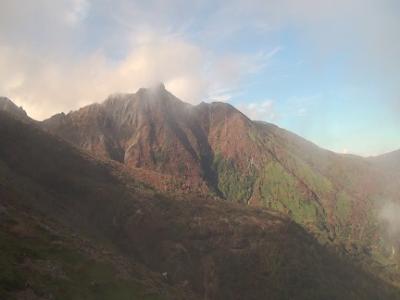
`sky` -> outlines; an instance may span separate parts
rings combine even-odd
[[[400,1],[394,0],[233,0],[215,1],[157,0],[57,0],[0,0],[0,96],[6,96],[25,109],[32,118],[41,120],[61,111],[68,112],[90,103],[100,102],[112,93],[135,92],[138,88],[150,86],[157,82],[163,82],[167,89],[183,100],[190,103],[221,101],[230,103],[253,119],[270,122],[296,133],[324,148],[343,153],[352,153],[365,156],[376,155],[400,148]]]

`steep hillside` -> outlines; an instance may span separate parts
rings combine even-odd
[[[104,299],[143,299],[147,294],[150,299],[343,299],[399,299],[398,291],[322,246],[306,231],[288,218],[278,213],[201,196],[182,196],[175,194],[160,194],[134,179],[123,165],[106,160],[100,161],[34,126],[22,123],[4,113],[0,113],[0,175],[1,209],[0,262],[5,267],[0,269],[0,292],[7,297],[24,297],[47,299],[98,299],[100,291]],[[83,235],[88,237],[88,243],[81,242]],[[121,276],[125,279],[116,281]]]
[[[202,186],[205,179],[214,177],[210,168],[212,160],[212,152],[207,141],[207,137],[194,116],[190,105],[184,103],[165,90],[164,86],[160,85],[151,89],[141,89],[135,94],[117,95],[111,96],[101,104],[90,105],[67,115],[59,114],[42,123],[45,128],[78,146],[93,153],[102,158],[110,158],[133,168],[139,168],[156,171],[160,173],[184,177],[193,190],[207,188]],[[205,181],[212,188],[214,182],[210,179]]]

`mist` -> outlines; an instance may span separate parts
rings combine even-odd
[[[385,228],[388,234],[393,238],[397,238],[400,232],[400,204],[392,202],[387,202],[380,211],[379,216],[379,217],[385,225]]]

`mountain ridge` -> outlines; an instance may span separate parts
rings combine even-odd
[[[239,113],[232,107],[216,103],[194,106],[184,103],[162,88],[157,89],[141,89],[135,94],[114,95],[109,97],[102,103],[90,105],[67,115],[58,115],[43,122],[44,127],[54,132],[58,131],[63,137],[85,149],[95,152],[103,157],[108,157],[135,167],[143,167],[175,175],[183,175],[191,178],[194,183],[200,184],[203,175],[212,177],[210,168],[211,162],[211,150],[207,136],[212,116],[210,107],[214,108],[216,114],[226,114]],[[73,126],[85,118],[92,118],[85,124],[78,124],[78,130],[72,130],[68,132],[63,128]],[[182,156],[177,162],[173,153],[176,147]],[[85,131],[82,137],[77,136],[81,127]],[[90,144],[86,143],[88,134],[94,141]],[[92,128],[93,123],[97,123],[98,127]],[[202,122],[199,122],[199,118],[203,118]],[[166,140],[171,145],[166,145]],[[102,140],[97,139],[100,135]]]
[[[364,261],[384,260],[387,265],[396,264],[397,257],[389,254],[393,247],[398,248],[397,242],[385,239],[384,226],[379,218],[380,211],[388,202],[400,200],[400,189],[398,184],[387,184],[398,170],[385,167],[368,159],[356,156],[342,155],[321,148],[297,135],[269,123],[252,121],[231,105],[224,103],[203,103],[194,106],[181,101],[161,86],[150,89],[139,89],[137,93],[112,95],[101,103],[92,104],[67,114],[59,114],[38,123],[40,127],[101,159],[111,159],[126,166],[133,175],[162,191],[175,191],[191,194],[195,193],[275,210],[287,215],[314,235],[321,243],[336,247],[339,252]]]

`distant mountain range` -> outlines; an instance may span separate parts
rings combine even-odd
[[[96,279],[94,284],[108,293],[119,290],[122,294],[107,299],[128,299],[134,292],[137,298],[199,299],[394,299],[399,296],[395,288],[400,283],[398,242],[387,230],[389,222],[380,216],[385,205],[400,201],[400,151],[369,158],[334,153],[320,148],[296,135],[269,123],[253,121],[227,103],[204,103],[194,106],[183,102],[170,93],[161,85],[148,89],[140,89],[137,93],[112,95],[100,104],[93,104],[67,114],[61,113],[41,122],[32,119],[9,99],[0,98],[0,207],[6,221],[1,223],[2,235],[0,242],[10,246],[8,256],[30,249],[26,258],[34,265],[25,270],[26,260],[15,258],[14,267],[8,266],[6,275],[0,271],[0,295],[14,296],[23,293],[39,296],[38,290],[46,290],[45,298],[54,295],[86,295],[99,300],[89,284],[78,284],[92,279],[88,265],[108,269],[103,278]],[[68,259],[51,253],[65,248],[76,257],[76,269],[67,269]],[[111,274],[126,272],[122,288]],[[51,274],[56,265],[60,268],[65,276]],[[79,267],[88,272],[81,281],[78,275]],[[53,249],[53,239],[58,243],[70,245]],[[37,281],[33,279],[38,267],[42,272]],[[76,236],[89,238],[84,246]],[[19,286],[18,281],[31,282],[31,286]],[[50,278],[53,284],[44,287],[45,278]],[[32,239],[42,241],[40,247]]]

